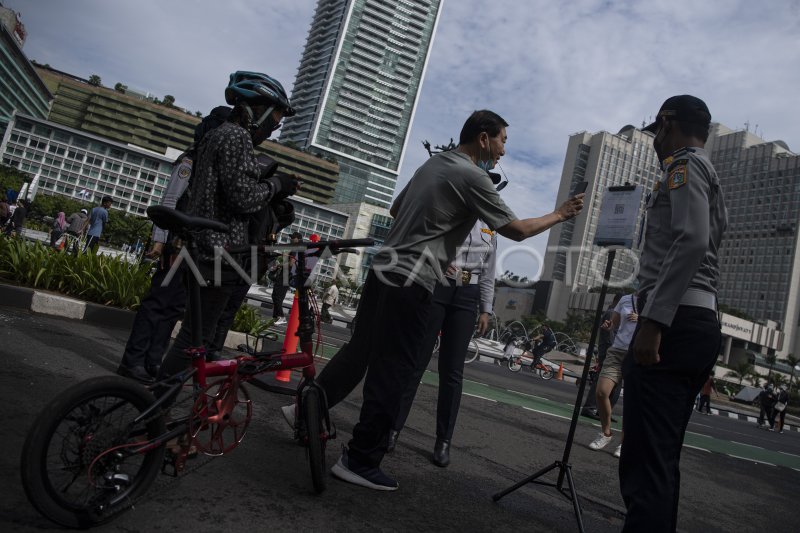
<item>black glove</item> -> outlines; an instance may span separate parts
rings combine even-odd
[[[274,199],[282,199],[295,194],[300,186],[300,181],[295,175],[279,174],[267,180],[272,183],[275,191]]]

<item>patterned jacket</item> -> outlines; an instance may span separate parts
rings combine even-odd
[[[248,227],[250,216],[264,206],[274,194],[273,186],[267,182],[259,182],[260,173],[250,134],[241,126],[228,122],[208,133],[198,148],[189,196],[187,211],[190,215],[216,220],[230,225],[230,233],[222,233],[206,229],[197,238],[200,260],[210,260],[214,259],[214,246],[226,247],[248,245]]]

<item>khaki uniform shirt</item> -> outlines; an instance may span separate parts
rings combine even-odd
[[[639,293],[645,295],[646,304],[639,315],[669,327],[683,297],[689,288],[716,295],[719,278],[718,251],[727,222],[727,213],[719,179],[704,148],[683,148],[663,162],[667,171],[648,196],[647,205],[645,241],[641,256],[639,276]]]

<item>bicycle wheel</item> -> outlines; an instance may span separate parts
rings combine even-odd
[[[441,337],[439,336],[437,336],[433,349],[432,354],[435,355],[438,353],[440,347],[441,341]]]
[[[549,365],[542,364],[542,365],[538,367],[538,372],[540,377],[544,380],[548,380],[552,378],[554,374],[553,368]]]
[[[323,424],[321,413],[323,407],[319,392],[316,388],[307,387],[303,404],[303,423],[305,431],[305,443],[307,447],[313,485],[316,492],[320,493],[326,489],[326,464],[325,451],[327,434],[323,429]]]
[[[146,420],[134,420],[154,402],[152,394],[136,382],[116,376],[106,376],[87,380],[65,391],[54,399],[37,418],[26,439],[21,460],[21,475],[27,498],[39,512],[52,521],[69,528],[86,528],[106,522],[135,503],[135,499],[151,485],[162,463],[165,449],[163,445],[140,454],[129,454],[125,451],[163,434],[165,425],[160,413]]]
[[[514,372],[518,372],[521,370],[522,366],[521,359],[512,357],[508,361],[508,367],[510,371]]]
[[[468,364],[478,359],[480,352],[479,346],[476,340],[472,339],[465,357],[465,364]]]

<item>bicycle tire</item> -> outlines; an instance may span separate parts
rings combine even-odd
[[[153,439],[165,432],[165,424],[161,414],[132,426],[133,419],[147,409],[155,400],[151,393],[137,383],[123,377],[105,376],[87,380],[68,389],[51,401],[37,418],[27,436],[21,459],[21,474],[24,490],[30,502],[45,517],[58,524],[72,528],[85,528],[105,523],[133,505],[135,501],[153,482],[162,464],[165,450],[163,445],[143,453],[128,456],[118,453],[109,454],[107,450]]]
[[[553,377],[554,373],[553,368],[549,365],[542,365],[538,370],[539,376],[544,380],[549,380]]]
[[[326,487],[326,479],[325,435],[321,413],[323,407],[319,392],[316,388],[308,387],[305,393],[303,404],[303,420],[305,428],[307,450],[313,486],[316,493],[322,493]]]
[[[440,348],[441,341],[441,337],[437,335],[432,352],[432,355],[436,355],[438,352]]]
[[[515,372],[519,372],[523,366],[522,363],[518,362],[513,357],[508,360],[508,367],[510,371]]]
[[[465,364],[468,364],[478,359],[480,354],[480,349],[478,343],[473,339],[470,343],[470,348],[466,353],[465,360]],[[470,351],[470,349],[474,351],[474,353]]]

